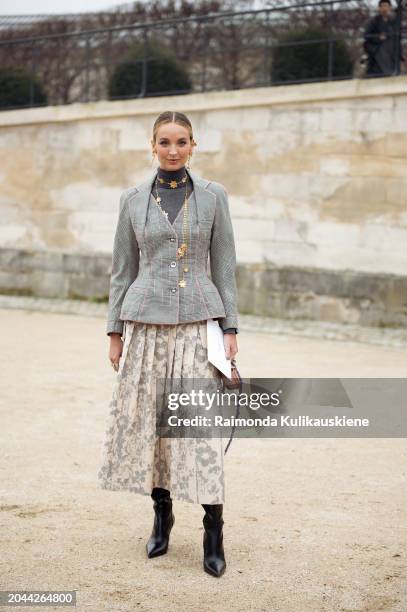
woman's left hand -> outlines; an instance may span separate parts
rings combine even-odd
[[[226,356],[227,359],[233,359],[237,353],[238,351],[236,334],[232,333],[224,333],[224,344]]]

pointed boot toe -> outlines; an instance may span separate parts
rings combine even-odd
[[[218,577],[222,576],[226,569],[226,563],[224,559],[218,558],[208,558],[204,560],[204,571],[213,576]]]
[[[167,538],[158,539],[152,536],[151,536],[147,543],[146,548],[148,557],[151,558],[159,556],[167,553],[169,544],[169,540],[167,536]]]

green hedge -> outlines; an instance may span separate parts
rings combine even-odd
[[[31,105],[30,93],[31,81],[31,75],[24,70],[17,68],[0,68],[0,108],[4,109],[12,107],[25,107]],[[34,79],[33,84],[33,105],[47,105],[47,96],[38,80]]]
[[[310,41],[316,39],[328,39],[332,33],[324,28],[318,27],[308,28],[288,32],[279,38],[279,43],[291,43],[291,46],[277,46],[273,51],[272,57],[271,78],[273,83],[280,82],[312,79],[321,80],[328,78],[329,52],[329,42],[325,41],[303,44],[298,41]],[[333,61],[332,66],[332,77],[343,77],[352,76],[352,60],[345,41],[337,38],[332,44]]]
[[[146,88],[146,97],[153,94],[163,93],[168,95],[180,92],[187,93],[191,91],[192,87],[191,81],[186,70],[178,64],[176,57],[166,49],[150,42],[148,53]],[[108,83],[108,94],[110,99],[121,97],[136,97],[140,94],[142,86],[142,68],[143,46],[139,44],[132,49],[129,53],[115,68]]]

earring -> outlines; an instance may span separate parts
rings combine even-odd
[[[186,167],[189,171],[190,167],[190,162],[191,156],[189,156],[187,162]]]
[[[155,153],[153,150],[152,154],[152,158],[151,165],[154,163],[154,159]]]

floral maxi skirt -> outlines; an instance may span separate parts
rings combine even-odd
[[[98,476],[99,488],[111,490],[125,490],[150,496],[154,486],[164,488],[171,492],[171,497],[189,502],[203,504],[224,504],[224,439],[219,433],[219,437],[159,437],[156,431],[156,379],[212,379],[216,389],[222,390],[220,372],[208,361],[206,321],[170,325],[148,324],[126,320],[123,350],[109,408],[108,420]]]

